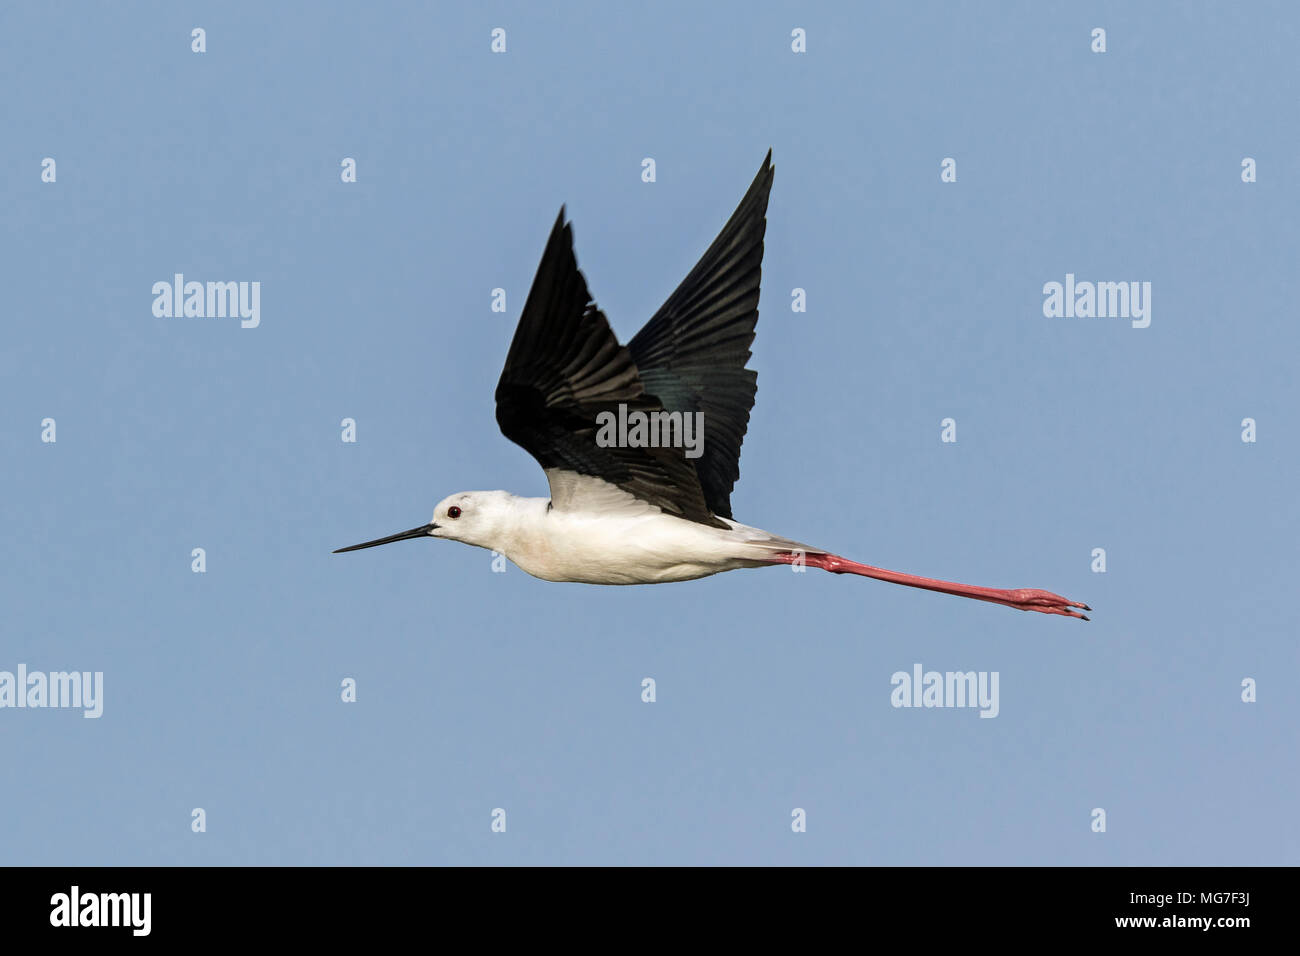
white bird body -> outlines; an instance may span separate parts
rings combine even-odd
[[[583,495],[581,499],[599,506],[577,511],[554,507],[553,499],[516,496],[504,491],[464,492],[447,498],[436,507],[429,536],[452,539],[500,553],[530,575],[546,581],[610,585],[625,585],[680,582],[735,569],[771,565],[773,553],[807,549],[804,545],[728,520],[728,528],[716,528],[669,515],[607,485],[608,492]],[[457,519],[447,517],[452,507],[461,509]]]

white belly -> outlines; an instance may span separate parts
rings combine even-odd
[[[753,546],[748,546],[732,531],[714,528],[659,513],[627,516],[597,516],[551,510],[505,552],[508,558],[529,574],[548,581],[614,585],[660,583],[690,580],[741,567],[753,567],[765,563],[744,556]]]

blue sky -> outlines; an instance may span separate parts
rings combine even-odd
[[[0,762],[8,768],[3,862],[22,864],[1294,864],[1300,861],[1294,585],[1297,572],[1296,243],[1300,13],[1288,3],[1024,4],[391,4],[7,5],[0,14],[7,319],[0,355],[5,535],[0,669],[103,671],[103,717],[56,709],[0,709]],[[754,360],[760,386],[732,502],[738,519],[877,565],[981,585],[1048,588],[1094,606],[1089,625],[843,576],[761,569],[669,586],[606,589],[493,573],[488,552],[431,540],[336,556],[331,549],[425,523],[438,499],[465,488],[547,494],[541,470],[495,429],[492,390],[551,223],[565,202],[591,291],[625,341],[674,289],[733,209],[770,146],[776,163]],[[180,273],[193,280],[261,282],[261,322],[154,317],[152,285]],[[923,668],[999,672],[1000,711],[892,708],[890,677]],[[1152,322],[1043,316],[1044,283],[1082,280],[1151,282]],[[339,181],[343,157],[357,160],[357,183]],[[507,53],[490,52],[492,28],[506,29]],[[1256,159],[1258,182],[1242,183],[1242,158]],[[791,809],[807,811],[807,833],[791,832]],[[807,30],[807,53],[791,52],[793,28]],[[206,29],[206,53],[191,52],[192,28]],[[1107,52],[1091,52],[1093,27],[1106,29]],[[957,442],[940,441],[942,419],[957,421]]]

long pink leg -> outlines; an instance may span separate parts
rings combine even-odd
[[[1051,592],[1037,589],[1000,589],[960,584],[892,571],[855,562],[836,555],[817,553],[778,552],[772,555],[772,563],[793,564],[800,562],[833,573],[850,573],[898,584],[940,592],[1000,604],[1020,610],[1062,615],[1089,620],[1086,615],[1075,612],[1069,608],[1091,609],[1088,605],[1072,601]]]

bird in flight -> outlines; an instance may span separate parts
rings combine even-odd
[[[572,229],[562,208],[550,234],[496,388],[496,418],[503,434],[535,457],[547,476],[550,498],[524,498],[502,491],[464,491],[439,501],[429,524],[336,551],[341,553],[413,538],[448,538],[501,553],[529,574],[546,581],[614,585],[678,582],[734,569],[800,564],[980,600],[1023,610],[1083,618],[1088,606],[1043,590],[978,587],[906,574],[866,565],[733,520],[730,496],[739,475],[738,461],[756,391],[756,373],[746,367],[755,333],[768,200],[774,173],[770,151],[744,197],[714,242],[660,309],[626,345],[620,345],[590,293],[574,254]]]

